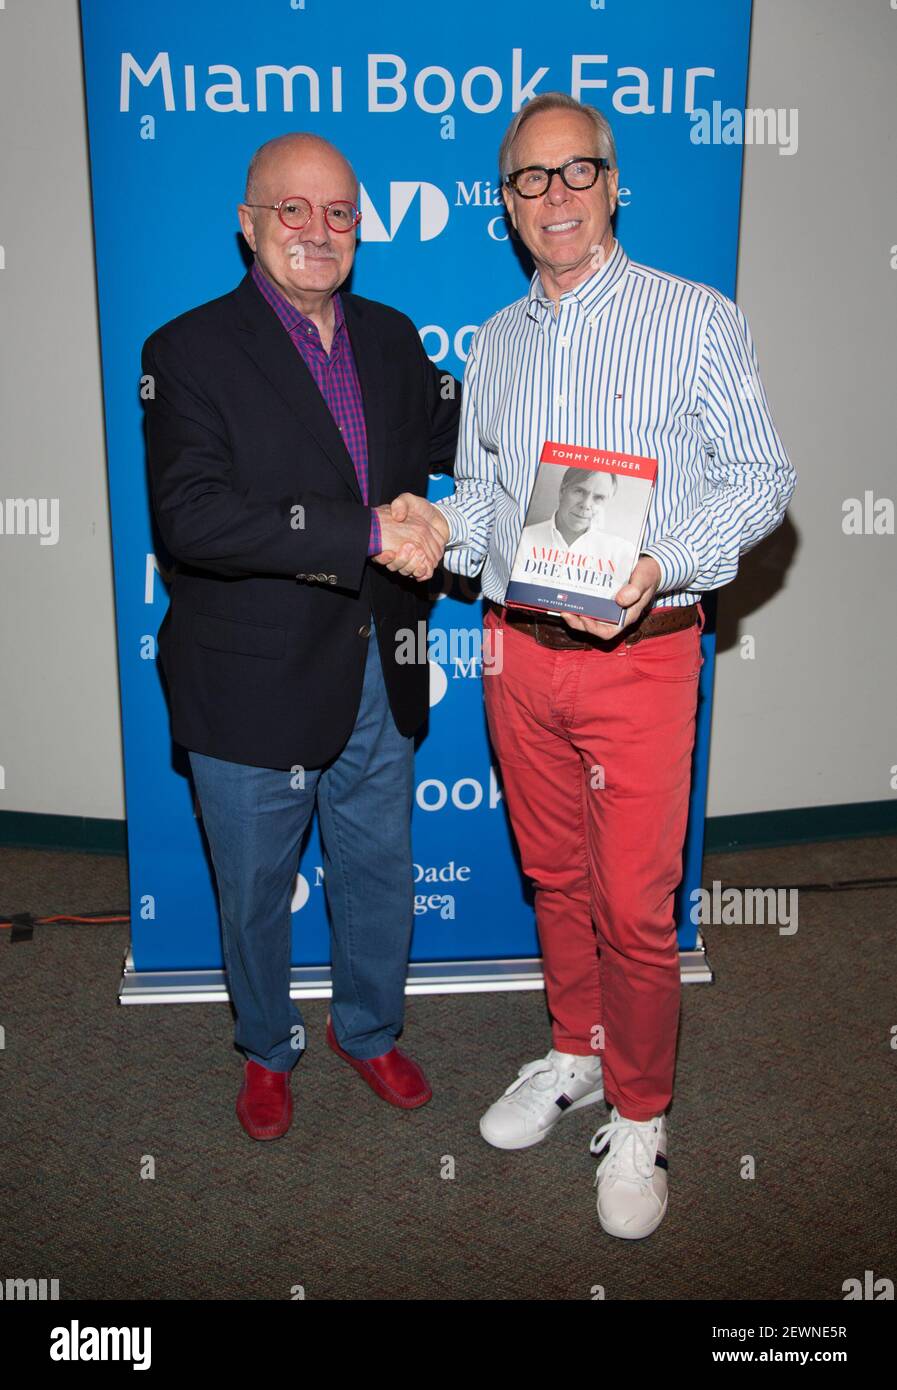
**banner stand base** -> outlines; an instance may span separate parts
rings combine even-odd
[[[540,957],[529,958],[442,962],[412,962],[409,967],[405,993],[412,995],[533,990],[544,988]],[[129,949],[119,992],[121,1004],[173,1004],[226,1002],[228,998],[223,969],[177,971],[137,971]],[[330,998],[330,966],[291,967],[290,995],[294,998]],[[713,977],[700,937],[695,949],[680,952],[681,979],[683,983],[712,983]]]

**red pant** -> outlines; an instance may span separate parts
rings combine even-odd
[[[534,883],[537,924],[555,1049],[576,1055],[602,1055],[606,1098],[626,1119],[645,1120],[664,1112],[672,1096],[680,996],[680,973],[672,900],[681,878],[700,665],[700,627],[588,651],[550,650],[488,611],[485,620],[499,669],[483,677],[488,727],[501,770],[505,797],[524,872]]]

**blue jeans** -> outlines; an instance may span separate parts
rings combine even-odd
[[[413,739],[399,734],[388,703],[372,619],[360,709],[352,734],[339,755],[326,766],[299,774],[233,763],[191,751],[189,755],[218,886],[224,962],[231,999],[236,1013],[235,1043],[251,1059],[273,1071],[289,1071],[300,1058],[305,1036],[301,1013],[289,996],[291,904],[303,837],[317,803],[324,860],[324,884],[331,920],[332,1024],[341,1048],[362,1060],[390,1051],[403,1024],[405,981],[413,918],[413,895],[410,822],[413,787]]]

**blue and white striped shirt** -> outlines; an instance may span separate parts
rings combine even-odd
[[[736,577],[739,556],[780,525],[795,485],[795,473],[772,422],[747,321],[739,308],[718,291],[630,261],[618,241],[604,265],[585,281],[561,296],[556,313],[536,271],[527,295],[489,318],[474,334],[467,360],[453,495],[437,504],[449,521],[450,537],[443,562],[448,570],[471,577],[481,573],[484,596],[502,603],[543,443],[547,440],[658,459],[658,472],[642,552],[655,557],[661,569],[662,606],[685,606]]]

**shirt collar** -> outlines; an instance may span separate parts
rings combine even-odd
[[[572,289],[563,293],[560,301],[561,305],[573,302],[578,304],[584,315],[592,316],[600,310],[618,287],[629,267],[629,259],[620,242],[615,239],[611,253],[605,263],[588,278]],[[533,275],[527,299],[527,315],[539,321],[544,321],[546,315],[554,317],[554,306],[552,300],[545,294],[538,269]]]
[[[301,329],[304,336],[320,338],[317,327],[309,317],[301,313],[264,274],[254,261],[250,274],[257,288],[275,312],[288,333]],[[339,292],[333,294],[334,314],[334,340],[344,322],[344,315]],[[310,335],[308,331],[310,327],[313,331]]]

